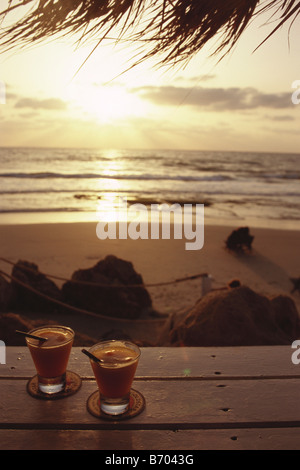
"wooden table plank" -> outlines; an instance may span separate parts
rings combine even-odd
[[[151,449],[296,449],[300,448],[300,408],[298,399],[300,388],[300,366],[292,363],[291,356],[294,351],[290,346],[211,348],[142,348],[142,353],[133,387],[143,393],[146,399],[146,408],[141,414],[127,421],[113,422],[99,419],[91,415],[86,408],[86,400],[97,388],[88,358],[81,353],[81,348],[73,348],[68,367],[82,377],[82,388],[74,395],[61,400],[50,401],[38,400],[28,395],[26,388],[27,381],[36,373],[28,348],[24,347],[8,347],[6,364],[0,364],[0,449],[104,449],[108,450]]]
[[[248,346],[250,347],[180,348],[143,348],[136,376],[141,377],[157,378],[176,377],[215,378],[262,377],[266,378],[279,377],[300,377],[300,366],[292,363],[291,357],[294,350],[289,346],[264,346],[258,347]],[[34,366],[27,347],[8,347],[6,365],[0,365],[0,377],[7,377],[30,378],[34,372]],[[88,358],[81,352],[81,348],[76,347],[72,351],[69,362],[69,369],[75,371],[84,378],[89,379],[93,377]]]
[[[13,430],[0,430],[0,449],[11,450],[105,450],[126,451],[130,450],[139,451],[145,450],[150,451],[179,450],[183,451],[192,450],[298,450],[300,446],[300,428],[286,429],[279,429],[267,428],[265,429],[256,429],[180,430],[176,432],[168,430],[156,430],[155,432],[147,430],[68,430],[61,431],[55,430]]]
[[[149,381],[135,381],[133,387],[141,392],[146,400],[146,409],[139,415],[132,419],[116,423],[96,418],[89,413],[86,408],[87,399],[97,388],[94,381],[85,381],[80,390],[74,395],[60,400],[50,401],[38,400],[26,394],[26,381],[6,380],[1,382],[0,415],[0,428],[84,429],[188,429],[274,427],[300,426],[300,410],[299,401],[300,379],[281,380],[271,379],[270,380],[206,381]]]

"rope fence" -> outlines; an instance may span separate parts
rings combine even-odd
[[[127,287],[125,288],[148,287],[156,287],[168,285],[183,282],[188,280],[192,280],[208,276],[208,273],[201,273],[173,280],[156,283],[140,284],[128,284],[120,286],[121,285],[111,285],[103,283],[98,283],[86,281],[75,280],[62,277],[46,273],[40,272],[39,273],[49,278],[67,282],[75,283],[84,285],[88,285],[96,287],[118,288]],[[2,261],[11,265],[16,266],[16,263],[13,262],[4,258],[0,257],[0,261]],[[20,269],[27,270],[36,273],[35,269],[25,266],[19,266]]]
[[[149,319],[129,319],[125,318],[108,316],[98,313],[93,312],[70,305],[57,299],[55,299],[35,289],[31,286],[25,283],[14,276],[8,274],[2,270],[0,270],[0,274],[13,281],[35,294],[49,301],[62,307],[76,312],[81,314],[99,319],[101,318],[106,320],[122,322],[132,322],[151,323],[161,321],[161,318]],[[74,283],[96,287],[114,288],[141,287],[155,287],[169,285],[179,283],[190,280],[201,278],[208,276],[208,273],[202,273],[173,280],[159,283],[145,284],[117,285],[102,284],[85,281],[80,281],[43,273],[39,271],[38,273],[50,278],[61,280]],[[0,261],[4,262],[11,265],[16,266],[16,263],[4,258],[0,257]],[[27,270],[36,273],[35,269],[25,266],[20,266],[20,269]]]

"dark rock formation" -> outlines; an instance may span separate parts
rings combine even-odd
[[[98,339],[102,341],[114,340],[118,340],[133,341],[132,337],[130,335],[119,329],[112,329],[108,331],[101,335],[102,336]]]
[[[229,288],[233,288],[240,287],[241,285],[241,284],[240,280],[236,279],[232,279],[234,280],[229,281],[228,286]]]
[[[63,298],[65,302],[76,307],[107,316],[132,319],[138,318],[141,314],[152,310],[152,303],[151,298],[147,290],[145,289],[141,275],[136,273],[131,262],[125,261],[109,254],[105,259],[100,261],[93,267],[89,269],[81,269],[73,273],[71,280],[99,284],[96,286],[86,285],[70,281],[67,281],[62,287]]]
[[[30,290],[31,288],[50,298],[61,301],[61,292],[54,282],[47,278],[44,274],[40,273],[37,265],[26,261],[19,261],[14,265],[11,276],[17,279],[11,281],[12,293],[12,298],[11,307],[16,310],[27,311],[25,310],[36,311],[53,311],[57,309],[57,305],[49,300],[41,296]],[[29,289],[20,284],[29,285]]]
[[[299,291],[300,293],[300,277],[298,278],[290,278],[291,282],[293,283],[293,287],[291,291],[291,293],[293,293],[297,291]]]
[[[250,251],[251,251],[252,247],[252,243],[254,238],[254,236],[250,235],[249,228],[247,227],[241,227],[231,232],[226,241],[226,247],[230,250],[240,252],[238,251],[243,251],[246,249]]]
[[[282,295],[270,299],[257,293],[245,286],[241,286],[232,289],[218,290],[209,293],[198,301],[191,309],[180,316],[177,322],[173,318],[173,324],[169,334],[169,344],[175,346],[183,345],[188,346],[230,346],[291,344],[294,339],[300,337],[300,326],[298,312],[292,299]]]
[[[290,297],[283,295],[279,295],[269,299],[273,309],[275,322],[279,327],[282,332],[286,333],[287,337],[291,340],[291,342],[300,337],[299,324],[299,317],[298,312],[296,306],[294,302]]]
[[[15,330],[18,330],[27,332],[35,327],[32,321],[18,314],[12,313],[5,313],[0,315],[0,325],[1,339],[5,342],[6,346],[25,346],[26,344],[25,339],[19,335],[15,333]]]
[[[12,296],[12,288],[10,282],[8,282],[1,274],[0,277],[0,312],[3,312],[8,310],[11,304]]]

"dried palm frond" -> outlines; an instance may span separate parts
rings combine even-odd
[[[24,0],[15,4],[13,0],[9,0],[7,9],[0,13],[0,18],[21,6],[32,4],[33,8],[25,17],[4,30],[0,36],[0,45],[8,47],[14,47],[19,44],[31,44],[57,34],[68,35],[81,34],[81,40],[93,37],[97,39],[97,44],[114,34],[114,41],[127,40],[140,45],[141,60],[159,55],[159,64],[170,64],[188,60],[213,38],[218,38],[218,44],[213,52],[218,53],[224,50],[224,54],[233,47],[253,17],[274,8],[275,27],[271,34],[289,20],[294,21],[300,10],[300,1],[292,0],[265,0],[260,6],[261,0],[96,0]]]

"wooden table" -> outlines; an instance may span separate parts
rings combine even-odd
[[[52,401],[39,400],[29,395],[26,390],[26,383],[36,373],[27,347],[6,347],[6,364],[0,364],[1,393],[0,398],[0,449],[79,449],[132,450],[190,450],[213,449],[300,449],[300,365],[293,364],[291,357],[294,351],[290,346],[272,346],[267,347],[181,348],[142,348],[142,353],[133,387],[142,393],[146,401],[146,406],[143,412],[134,418],[118,422],[104,420],[91,415],[86,406],[87,399],[97,388],[88,359],[79,348],[73,348],[70,359],[68,369],[77,373],[82,379],[81,388],[73,395],[63,399]]]

